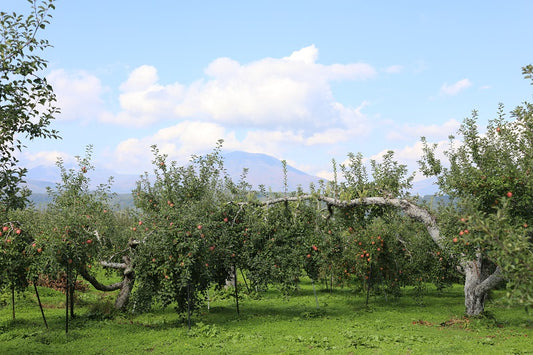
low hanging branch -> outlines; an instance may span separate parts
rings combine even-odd
[[[299,195],[301,196],[283,197],[262,202],[255,202],[259,206],[268,206],[282,202],[286,203],[290,201],[315,200],[326,203],[329,215],[325,218],[330,219],[333,213],[332,206],[340,208],[348,208],[358,206],[386,206],[398,208],[408,216],[424,224],[430,236],[440,249],[447,249],[445,241],[438,228],[435,217],[426,209],[415,204],[409,200],[384,197],[366,197],[350,200],[344,200],[318,195]],[[469,259],[464,255],[459,255],[459,263],[465,276],[465,302],[466,310],[468,315],[476,315],[483,312],[483,305],[487,292],[493,288],[504,279],[501,269],[499,266],[489,275],[482,275],[483,258],[480,253],[473,259]]]
[[[103,267],[107,268],[120,269],[124,270],[123,275],[123,280],[109,285],[102,284],[92,275],[88,271],[85,267],[80,268],[79,272],[81,276],[97,289],[97,290],[107,292],[118,290],[121,290],[115,301],[115,309],[122,309],[126,304],[133,288],[135,278],[135,274],[131,264],[131,259],[127,256],[123,256],[123,263],[118,263],[101,261],[100,263]]]
[[[348,208],[358,206],[387,206],[399,208],[408,216],[423,223],[434,241],[440,248],[444,248],[444,239],[440,234],[435,217],[427,210],[405,199],[400,199],[380,197],[366,197],[350,200],[342,200],[319,195],[299,195],[301,196],[283,197],[262,202],[255,203],[260,206],[268,206],[283,202],[310,200],[314,199],[323,202],[327,204],[329,214],[328,218],[333,214],[332,206],[340,208]]]

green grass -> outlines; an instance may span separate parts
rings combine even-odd
[[[44,288],[39,289],[50,329],[46,330],[32,288],[16,298],[17,319],[12,321],[9,293],[0,297],[4,304],[0,309],[0,354],[73,354],[275,354],[279,353],[296,354],[322,353],[341,354],[359,353],[384,354],[533,354],[533,328],[532,315],[526,313],[523,308],[506,308],[497,302],[498,293],[487,305],[488,317],[469,319],[463,317],[464,306],[461,286],[457,285],[440,293],[430,288],[420,304],[407,289],[402,298],[386,300],[382,297],[371,297],[369,307],[365,306],[365,294],[355,294],[347,288],[337,289],[332,293],[319,289],[318,296],[321,308],[317,310],[311,284],[303,280],[299,294],[286,298],[274,289],[265,292],[259,300],[244,297],[240,302],[241,315],[237,315],[233,299],[214,295],[209,311],[206,306],[193,316],[193,326],[189,332],[186,319],[175,312],[172,307],[165,309],[158,308],[149,313],[138,315],[125,314],[109,317],[104,316],[111,306],[114,295],[93,291],[78,295],[77,317],[71,321],[69,333],[65,334],[64,314],[64,294]]]

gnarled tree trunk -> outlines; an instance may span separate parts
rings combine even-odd
[[[106,285],[99,282],[94,276],[89,273],[87,269],[83,268],[79,271],[81,276],[98,290],[107,292],[110,291],[120,290],[120,291],[115,301],[115,309],[123,309],[126,305],[129,299],[129,297],[133,288],[135,277],[134,271],[132,268],[131,261],[128,256],[123,256],[123,263],[115,263],[101,262],[101,265],[105,267],[119,269],[123,269],[123,280],[114,284]]]
[[[476,316],[482,314],[484,311],[485,302],[488,296],[489,291],[497,286],[503,279],[499,266],[493,272],[494,265],[487,260],[482,259],[481,255],[477,255],[475,260],[466,261],[462,263],[463,270],[465,275],[465,283],[464,287],[466,314],[469,316]]]

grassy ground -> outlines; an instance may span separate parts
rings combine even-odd
[[[194,314],[192,330],[188,330],[187,321],[171,308],[155,310],[149,314],[135,315],[120,315],[107,319],[105,315],[112,302],[112,296],[93,291],[78,295],[77,316],[70,325],[69,334],[65,335],[64,296],[59,292],[39,287],[49,326],[48,331],[44,327],[35,296],[31,289],[16,298],[16,320],[12,321],[10,297],[3,295],[0,299],[4,304],[0,309],[0,354],[73,354],[142,354],[146,353],[165,354],[303,354],[316,353],[349,354],[353,353],[390,354],[533,354],[533,313],[528,315],[523,308],[507,308],[494,301],[488,303],[487,308],[490,316],[478,319],[467,319],[463,317],[464,306],[461,286],[457,285],[440,293],[430,288],[420,304],[407,290],[402,298],[385,300],[381,297],[371,297],[369,307],[365,306],[365,294],[355,294],[347,289],[337,289],[332,293],[321,290],[317,291],[320,308],[316,308],[311,283],[303,281],[300,293],[285,299],[275,289],[264,293],[259,301],[244,297],[240,302],[240,317],[236,312],[234,300],[221,294],[213,295],[209,310],[205,306],[199,314]]]

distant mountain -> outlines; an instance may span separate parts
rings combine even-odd
[[[97,168],[89,173],[93,187],[103,183],[107,183],[109,177],[113,176],[112,191],[118,193],[130,193],[135,186],[136,181],[138,180],[140,175],[130,174],[120,174],[108,169],[101,169]],[[46,187],[55,187],[56,183],[60,182],[60,169],[56,166],[37,166],[37,167],[29,169],[26,176],[27,186],[35,193],[46,193]]]
[[[247,182],[252,185],[253,189],[258,190],[260,185],[264,185],[268,191],[269,187],[272,191],[280,192],[284,190],[284,184],[283,167],[281,161],[269,155],[239,151],[235,151],[223,155],[224,161],[224,166],[228,174],[236,182],[239,180],[244,168],[248,168]],[[295,191],[300,186],[304,191],[308,191],[310,183],[317,185],[320,178],[315,176],[310,175],[291,166],[287,166],[287,183],[289,191]]]
[[[258,189],[261,184],[267,189],[271,189],[274,191],[283,191],[283,170],[281,161],[273,157],[264,154],[250,153],[239,151],[224,154],[224,165],[229,176],[236,182],[239,180],[244,168],[248,168],[247,181],[252,185],[254,189]],[[45,194],[47,187],[54,187],[56,183],[60,182],[60,171],[58,167],[54,166],[38,166],[28,170],[26,178],[27,186],[32,190],[34,194]],[[110,176],[113,176],[112,191],[121,194],[131,193],[139,177],[141,172],[137,175],[133,174],[119,174],[111,170],[97,168],[89,173],[93,187],[106,182]],[[291,166],[287,166],[287,177],[288,187],[289,191],[296,190],[299,185],[305,190],[308,190],[310,182],[317,184],[320,178],[305,173]]]
[[[260,185],[264,185],[267,190],[282,192],[284,188],[283,183],[283,169],[281,161],[269,155],[239,151],[234,151],[223,155],[225,169],[234,182],[238,182],[244,168],[248,168],[247,181],[257,191]],[[97,168],[89,173],[93,187],[106,182],[110,176],[113,176],[112,191],[121,195],[130,195],[140,174],[119,174],[110,170]],[[26,177],[27,185],[35,195],[46,194],[46,187],[54,187],[60,180],[60,172],[57,166],[38,166],[29,170]],[[321,178],[311,175],[287,165],[287,182],[289,191],[294,191],[300,186],[304,191],[308,191],[311,183],[317,185]],[[432,179],[426,179],[414,183],[412,194],[418,194],[421,196],[432,195],[438,190]],[[46,200],[46,196],[34,196],[41,205]]]

